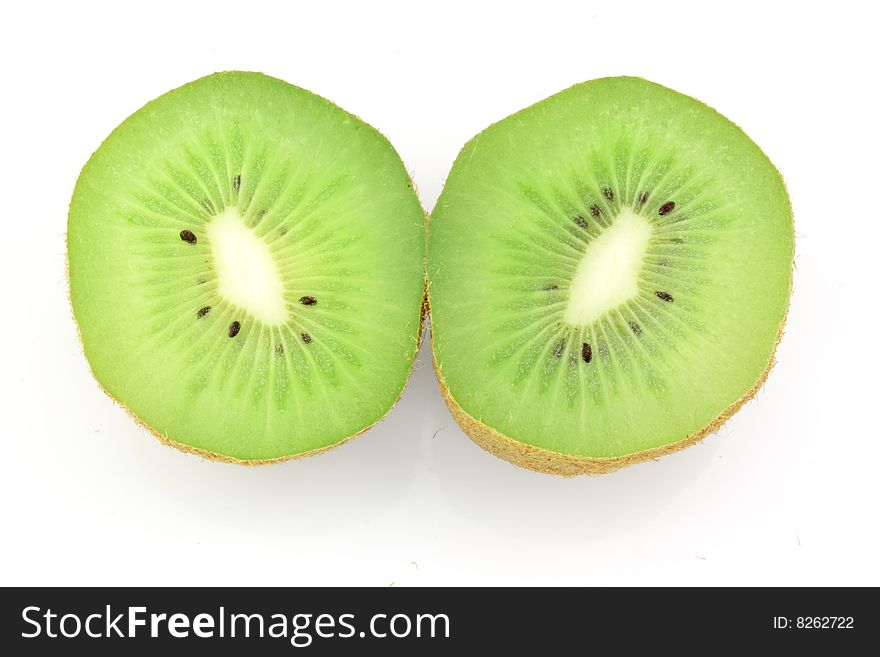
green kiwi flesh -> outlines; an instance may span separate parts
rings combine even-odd
[[[428,287],[434,362],[445,398],[464,430],[481,446],[521,466],[559,474],[602,473],[691,444],[716,428],[757,391],[769,371],[789,305],[793,256],[793,213],[781,176],[764,154],[735,124],[700,102],[659,85],[636,78],[606,78],[577,85],[498,122],[472,139],[458,156],[429,222]]]
[[[176,447],[224,460],[251,463],[280,460],[329,448],[363,431],[383,417],[400,397],[417,350],[424,288],[424,215],[403,164],[387,140],[364,122],[314,94],[274,78],[255,73],[229,72],[204,77],[159,97],[125,120],[88,160],[77,182],[70,207],[67,238],[70,297],[85,354],[99,385],[158,437]]]

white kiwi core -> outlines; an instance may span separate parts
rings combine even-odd
[[[241,308],[266,325],[279,325],[288,321],[288,312],[285,301],[283,284],[275,261],[266,242],[247,226],[236,209],[228,208],[211,220],[207,226],[207,234],[210,245],[214,268],[217,274],[219,292],[228,302]]]
[[[587,246],[571,282],[568,302],[564,316],[566,322],[575,326],[587,325],[634,297],[638,291],[638,280],[644,256],[653,231],[651,224],[644,218],[627,207],[623,207],[611,225]]]

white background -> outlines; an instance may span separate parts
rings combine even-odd
[[[703,3],[650,2],[418,3],[267,3],[238,1],[204,3],[14,3],[3,9],[0,258],[0,402],[2,409],[0,584],[356,584],[386,586],[468,584],[880,584],[878,506],[878,251],[880,224],[877,10],[873,3]],[[714,436],[685,452],[599,478],[564,479],[522,471],[481,451],[457,429],[440,398],[426,348],[399,404],[382,424],[351,444],[318,457],[255,469],[212,463],[163,447],[97,389],[79,349],[66,299],[64,231],[69,198],[81,165],[113,127],[153,97],[205,74],[224,69],[260,70],[320,93],[377,127],[389,137],[412,172],[425,208],[432,208],[459,147],[488,124],[578,81],[615,74],[640,75],[699,98],[740,124],[782,170],[793,201],[798,235],[795,292],[777,366],[760,395]]]

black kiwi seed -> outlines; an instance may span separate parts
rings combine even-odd
[[[228,334],[230,338],[234,337],[239,333],[241,326],[240,322],[234,320],[230,325],[228,330]]]
[[[547,291],[551,291],[556,290],[560,287],[556,284],[548,284],[543,287],[543,290]]]
[[[681,238],[672,238],[671,241],[674,244],[683,244],[684,242],[685,241]]]
[[[662,300],[668,302],[673,302],[674,300],[672,296],[668,292],[662,291],[655,291],[655,295]]]
[[[600,207],[594,204],[590,206],[590,209],[591,213],[594,218],[598,218],[602,215],[602,211]]]
[[[612,189],[608,187],[604,187],[606,188],[603,188],[603,194],[608,201],[610,202],[614,200],[614,193]]]
[[[639,196],[638,198],[638,202],[639,206],[643,206],[647,203],[649,195],[648,192],[642,192]]]
[[[302,296],[299,300],[302,305],[308,306],[312,306],[317,304],[317,298],[310,296]]]
[[[308,344],[312,342],[312,338],[310,334],[306,332],[302,332],[301,335],[302,341],[306,344]]]
[[[642,330],[640,325],[636,322],[631,320],[630,322],[629,320],[629,326],[633,333],[637,336],[641,335]]]
[[[205,306],[197,311],[197,318],[201,318],[208,314],[211,310],[211,306]]]
[[[670,213],[675,207],[675,203],[672,201],[668,201],[661,206],[658,211],[659,215],[664,216]]]
[[[242,175],[238,174],[233,177],[233,187],[236,191],[240,190],[241,182],[241,176]]]
[[[592,349],[589,343],[585,342],[582,345],[581,356],[585,363],[590,363],[592,359]]]
[[[560,340],[555,346],[553,352],[553,357],[560,358],[563,352],[565,344],[564,340]]]
[[[588,225],[587,221],[582,215],[578,215],[573,218],[573,220],[580,228],[586,229]]]
[[[183,229],[179,234],[181,239],[186,242],[192,244],[196,244],[197,238],[195,234],[191,231],[187,229]]]

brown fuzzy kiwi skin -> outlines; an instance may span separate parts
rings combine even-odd
[[[435,351],[433,361],[441,394],[455,420],[474,443],[495,456],[518,466],[538,472],[570,477],[584,474],[591,475],[607,474],[627,466],[667,455],[700,442],[708,435],[715,432],[747,402],[753,398],[766,380],[775,363],[775,351],[783,332],[780,327],[768,366],[756,383],[739,399],[727,408],[705,427],[682,440],[666,445],[616,457],[592,457],[564,454],[522,443],[504,435],[470,415],[457,403],[446,385],[440,365],[437,361]]]
[[[776,362],[775,354],[783,335],[792,297],[795,266],[794,250],[795,242],[793,238],[788,304],[776,333],[776,339],[765,370],[751,388],[741,397],[725,409],[706,426],[682,440],[658,447],[614,457],[593,457],[565,454],[522,443],[501,433],[472,416],[459,405],[446,384],[442,371],[442,365],[438,362],[433,330],[431,325],[432,360],[441,395],[455,420],[467,436],[480,447],[491,454],[514,465],[537,472],[568,477],[607,474],[628,466],[662,457],[699,443],[710,434],[714,433],[747,402],[754,398],[767,379]],[[424,307],[430,319],[430,281],[426,279],[426,295]]]
[[[91,375],[101,390],[139,426],[148,432],[163,444],[184,453],[195,455],[211,461],[244,466],[256,466],[276,464],[317,455],[338,447],[363,435],[383,420],[399,401],[409,380],[409,376],[415,366],[417,355],[422,342],[424,323],[427,316],[427,278],[425,277],[425,286],[420,309],[420,315],[416,338],[416,347],[413,352],[406,381],[394,402],[380,418],[360,431],[331,445],[292,455],[268,459],[240,459],[178,442],[170,438],[145,422],[127,407],[125,403],[113,396],[101,383],[95,374],[87,357],[85,358]],[[68,252],[66,248],[64,264],[68,303],[80,348],[85,357],[85,352],[80,329],[74,313],[70,289],[69,263]],[[427,223],[427,213],[423,210],[425,223]],[[67,236],[65,234],[65,247]]]

